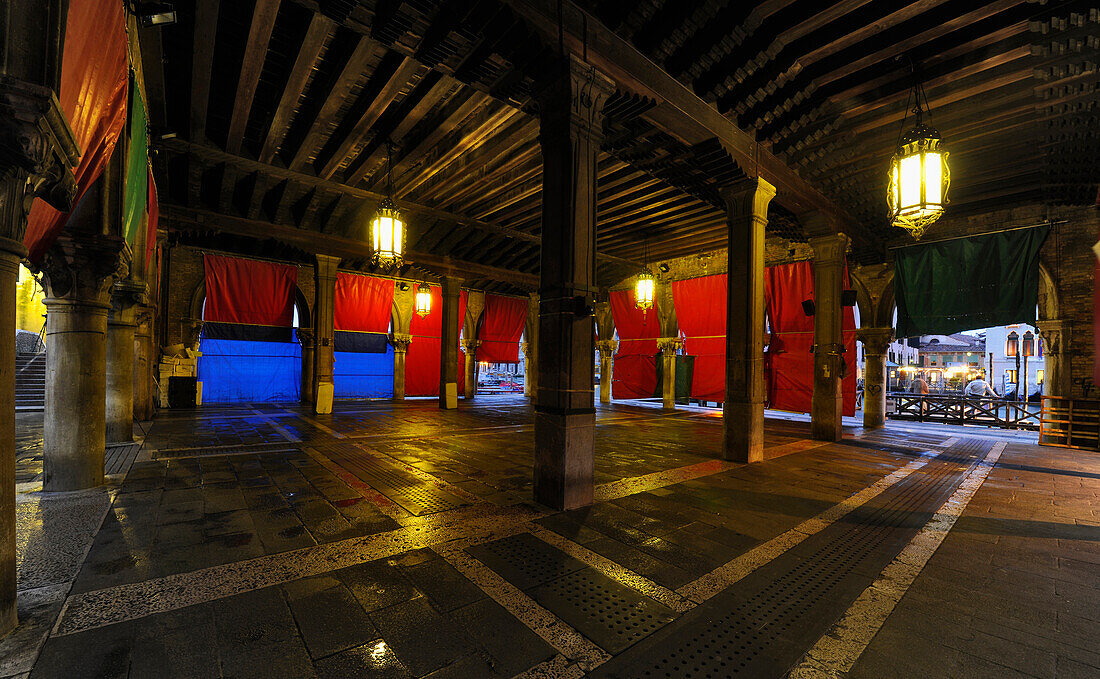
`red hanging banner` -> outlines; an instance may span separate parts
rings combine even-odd
[[[204,254],[206,297],[204,309],[204,335],[221,339],[273,339],[263,328],[291,328],[293,321],[293,303],[298,271],[298,267],[246,259]],[[286,333],[276,333],[281,340]]]
[[[722,402],[725,398],[725,363],[727,308],[727,275],[722,274],[676,281],[671,284],[679,329],[685,337],[685,353],[695,357],[690,396],[699,400]]]
[[[410,325],[410,332],[413,337],[406,354],[406,369],[405,380],[407,396],[439,396],[441,357],[442,305],[441,287],[437,286],[430,286],[431,296],[431,308],[429,314],[423,318],[414,313]],[[465,384],[464,352],[458,348],[458,392],[463,393]],[[459,328],[463,326],[467,302],[467,291],[461,290],[459,301]]]
[[[477,350],[477,361],[489,363],[519,363],[519,343],[524,331],[528,307],[526,299],[486,294],[484,317],[478,332],[478,337],[481,343]]]
[[[626,399],[654,397],[657,389],[656,362],[657,340],[661,335],[656,307],[644,311],[636,307],[634,289],[614,291],[610,292],[610,304],[619,344],[615,354],[613,370],[613,397]]]
[[[59,102],[62,111],[66,116],[82,155],[74,172],[77,188],[74,206],[101,175],[113,152],[117,141],[126,121],[128,78],[124,2],[69,2],[65,34]],[[24,239],[30,261],[37,262],[64,227],[69,214],[57,211],[42,200],[36,199],[32,206]]]
[[[392,280],[342,272],[338,272],[335,289],[334,323],[335,335],[335,350],[365,353],[385,353],[387,349],[388,335],[392,313],[394,290],[394,284]]]
[[[156,247],[156,237],[159,220],[159,203],[151,165],[148,169],[148,181],[147,188],[148,192],[147,207],[146,259],[146,268],[148,268],[154,251]]]

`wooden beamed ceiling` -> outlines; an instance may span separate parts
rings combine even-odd
[[[781,187],[770,215],[769,234],[795,241],[807,236],[796,214],[807,209],[829,210],[854,237],[856,261],[881,261],[883,241],[898,237],[884,217],[885,169],[907,106],[908,66],[896,57],[910,54],[920,62],[935,124],[948,142],[953,167],[952,210],[962,212],[1026,201],[1091,202],[1096,193],[1098,141],[1095,51],[1100,44],[1100,15],[1086,3],[938,0],[903,5],[882,0],[823,3],[795,0],[762,3],[599,0],[571,1],[562,36],[607,62],[620,87],[608,102],[598,173],[598,277],[606,286],[636,272],[646,243],[652,260],[721,248],[726,238],[719,188],[743,177],[751,162]],[[469,284],[509,292],[534,290],[540,259],[541,157],[532,87],[558,52],[546,25],[547,0],[201,0],[178,6],[179,24],[140,34],[157,159],[155,167],[169,227],[194,232],[222,227],[236,238],[260,237],[263,225],[287,238],[360,240],[386,182],[390,141],[397,199],[408,218],[410,259],[427,272],[463,273]],[[348,261],[366,267],[362,252],[352,249]],[[583,17],[584,42],[569,17]]]

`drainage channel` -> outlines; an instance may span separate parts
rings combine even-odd
[[[966,439],[938,456],[919,473],[914,473],[876,499],[813,536],[599,668],[591,677],[633,679],[655,678],[716,679],[723,677],[782,677],[827,630],[949,497],[967,472],[989,450],[989,443]]]

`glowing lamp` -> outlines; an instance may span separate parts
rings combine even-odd
[[[644,311],[652,308],[654,300],[655,284],[655,279],[651,272],[647,268],[640,273],[635,284],[635,306]]]
[[[402,263],[403,239],[404,224],[400,218],[400,213],[391,199],[385,198],[381,202],[372,224],[371,232],[372,238],[372,260],[376,265],[384,267],[400,267]]]
[[[946,152],[942,150],[940,135],[935,129],[923,124],[919,125],[905,135],[893,157],[891,163],[888,201],[893,225],[910,231],[915,239],[919,239],[926,228],[938,219],[943,213],[950,181]]]
[[[430,287],[425,283],[421,283],[418,287],[415,299],[415,311],[418,316],[425,317],[431,312],[431,294]]]

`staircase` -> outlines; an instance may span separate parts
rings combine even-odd
[[[45,352],[35,353],[21,353],[16,353],[15,400],[16,410],[44,410],[46,356]]]

